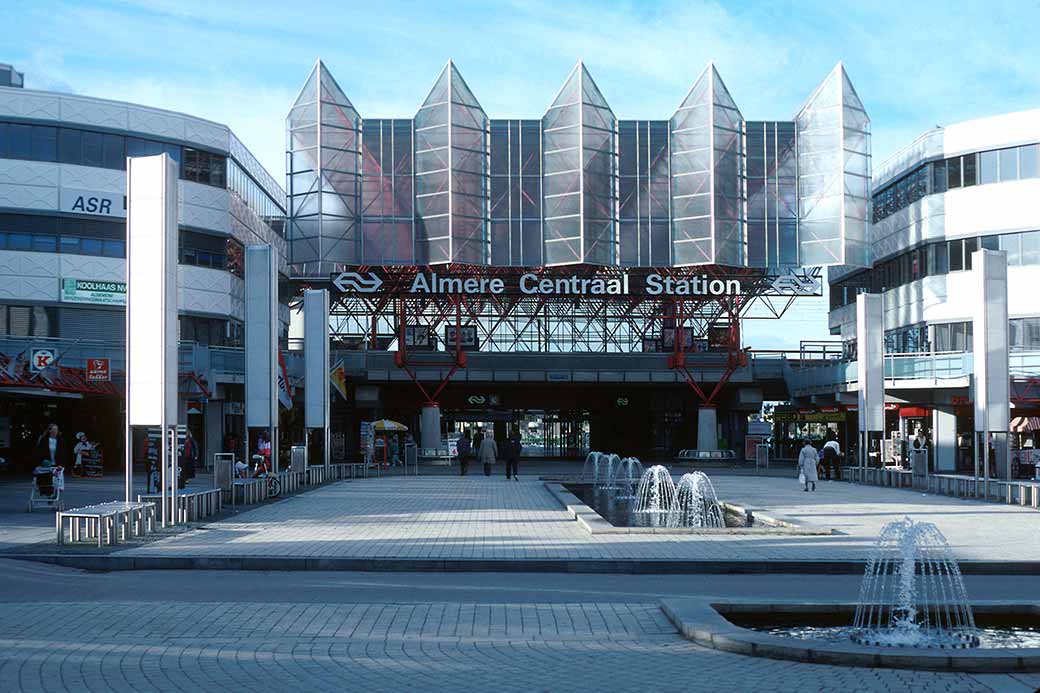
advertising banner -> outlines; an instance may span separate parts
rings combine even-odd
[[[93,382],[107,382],[111,380],[110,367],[110,362],[108,358],[88,358],[86,362],[86,380]]]
[[[69,278],[61,278],[61,288],[60,301],[66,303],[79,303],[103,305],[114,305],[125,306],[127,288],[124,282],[97,281]]]

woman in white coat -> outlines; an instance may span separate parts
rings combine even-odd
[[[485,476],[490,476],[492,465],[496,464],[498,453],[497,443],[491,434],[485,436],[480,445],[478,452],[480,460],[483,464],[483,468]]]
[[[814,492],[818,476],[817,466],[819,462],[819,457],[818,453],[809,440],[805,440],[805,443],[799,454],[798,466],[799,474],[804,480],[804,491],[809,492],[810,483]]]

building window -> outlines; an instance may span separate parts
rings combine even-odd
[[[15,337],[58,337],[56,308],[37,306],[13,305],[0,305],[0,334]]]
[[[978,166],[978,184],[989,184],[998,182],[999,178],[998,171],[998,151],[988,151],[979,153]]]

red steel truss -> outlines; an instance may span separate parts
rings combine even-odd
[[[739,327],[741,318],[781,317],[796,297],[808,293],[777,282],[778,276],[793,277],[818,291],[819,270],[807,270],[798,275],[779,275],[755,269],[703,266],[684,268],[625,268],[582,265],[562,267],[533,268],[445,265],[437,266],[360,266],[345,268],[365,281],[374,276],[382,283],[374,290],[358,285],[331,289],[331,337],[336,340],[373,349],[388,349],[396,343],[395,363],[413,380],[427,402],[434,402],[456,371],[466,367],[466,346],[462,342],[463,329],[476,329],[480,351],[527,352],[643,352],[648,344],[658,345],[655,349],[673,370],[678,371],[703,403],[711,404],[734,372],[746,364],[746,351],[741,348]],[[522,293],[518,282],[525,273],[548,279],[576,276],[585,279],[619,280],[627,274],[636,289],[621,295],[578,295],[571,293]],[[448,375],[430,389],[417,378],[406,328],[425,327],[436,341],[448,326],[454,327],[454,344],[440,338],[443,361],[422,360],[422,367],[438,366],[449,368]],[[678,280],[701,278],[740,281],[740,292],[733,295],[651,295],[640,287],[649,273]],[[413,292],[412,285],[419,273],[484,280],[500,279],[504,287],[500,292],[464,293]],[[713,348],[709,355],[698,355],[698,367],[715,358],[723,374],[710,391],[700,385],[688,368],[688,353],[711,335]],[[758,315],[748,314],[757,303]]]

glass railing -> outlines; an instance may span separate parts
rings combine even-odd
[[[973,352],[938,352],[924,353],[884,354],[884,376],[886,383],[895,384],[905,381],[920,380],[937,382],[967,377],[973,373]],[[821,365],[796,366],[790,361],[785,369],[785,377],[792,394],[842,386],[857,382],[857,362],[845,361],[840,363]],[[1009,355],[1009,375],[1013,377],[1040,377],[1040,351],[1012,351]]]

